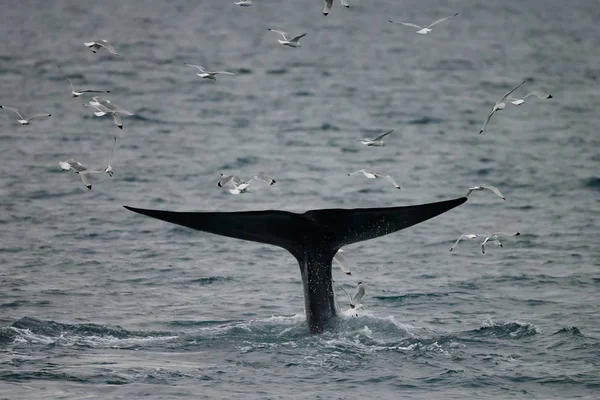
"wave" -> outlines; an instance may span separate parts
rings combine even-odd
[[[479,328],[475,329],[470,333],[476,336],[482,336],[498,338],[519,339],[525,337],[532,336],[541,333],[540,329],[536,325],[529,323],[516,320],[517,321],[511,321],[498,324],[490,321],[485,323]]]
[[[29,317],[25,317],[16,321],[6,328],[0,328],[0,345],[17,344],[32,344],[58,346],[107,347],[118,347],[122,348],[137,347],[140,343],[158,340],[169,340],[179,337],[170,332],[143,332],[129,331],[119,326],[103,325],[90,323],[84,324],[67,324],[54,321],[47,321]]]

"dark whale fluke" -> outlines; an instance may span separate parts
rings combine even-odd
[[[235,212],[181,212],[141,209],[125,206],[128,210],[165,221],[198,230],[235,238],[269,244],[281,247],[289,251],[297,260],[300,266],[304,290],[305,308],[307,322],[312,333],[321,333],[327,321],[336,315],[335,301],[332,285],[332,260],[338,249],[349,244],[375,238],[406,228],[434,217],[462,204],[467,200],[466,196],[456,199],[426,204],[400,207],[376,208],[310,210],[302,214],[276,210]]]

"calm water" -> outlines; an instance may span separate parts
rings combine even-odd
[[[5,1],[0,14],[0,104],[17,107],[27,114],[47,111],[54,116],[20,127],[11,113],[0,110],[0,399],[158,398],[272,399],[593,398],[600,398],[600,252],[599,87],[600,10],[597,1],[353,1],[347,10],[336,1],[329,17],[322,17],[322,1],[256,0],[253,7],[241,8],[229,1]],[[136,215],[121,205],[178,210],[237,210],[377,207],[423,203],[461,196],[471,184],[498,185],[508,201],[480,191],[455,210],[408,230],[346,248],[354,272],[350,278],[334,268],[336,283],[351,293],[359,280],[366,282],[365,311],[357,318],[341,318],[335,329],[316,336],[308,334],[299,269],[292,255],[278,248],[205,234]],[[111,90],[108,99],[136,113],[120,132],[109,117],[97,118],[72,97],[56,62],[77,87]],[[482,136],[477,132],[495,100],[527,77],[526,89],[541,88],[555,96],[496,113]],[[275,176],[277,185],[236,197],[215,187],[220,172],[251,176],[259,171]],[[89,192],[74,173],[61,172],[57,162],[73,157],[96,168],[105,164],[115,134],[118,138],[113,164],[115,177],[97,176]],[[465,242],[452,254],[448,250],[460,233],[501,230],[518,230],[523,234],[482,255],[477,242]],[[388,23],[388,19],[425,23],[460,12],[423,37],[410,28]],[[391,174],[403,188],[346,174],[362,167]],[[200,79],[185,62],[238,73],[213,82]],[[82,42],[102,38],[112,40],[122,57],[91,53]],[[306,36],[297,50],[279,46],[268,27]],[[394,128],[385,148],[365,148],[353,140],[383,132]],[[348,308],[343,292],[338,290],[340,310]]]

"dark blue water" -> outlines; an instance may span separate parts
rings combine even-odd
[[[12,113],[0,111],[0,399],[152,398],[345,399],[450,398],[600,398],[600,249],[600,135],[600,83],[600,8],[597,1],[353,1],[349,10],[335,3],[330,16],[322,17],[322,1],[258,0],[249,8],[236,7],[232,1],[121,2],[117,1],[8,1],[0,13],[0,104],[17,107],[26,114],[49,112],[53,116],[20,127]],[[416,204],[458,197],[472,184],[494,184],[506,195],[506,203],[490,193],[473,193],[466,204],[426,223],[345,249],[354,273],[348,278],[334,267],[335,282],[350,293],[360,279],[366,283],[365,310],[356,318],[340,318],[334,328],[321,335],[310,335],[305,322],[300,274],[294,257],[279,248],[209,235],[136,215],[121,205],[194,211],[377,207]],[[77,86],[112,90],[106,97],[137,115],[124,118],[121,132],[109,117],[97,118],[72,97],[56,62]],[[526,89],[540,88],[554,95],[550,100],[533,99],[495,114],[483,135],[477,133],[496,99],[526,78]],[[276,177],[277,185],[235,197],[215,186],[220,172],[248,177],[259,171]],[[95,168],[105,164],[115,134],[119,138],[113,159],[114,177],[96,176],[90,192],[73,172],[61,172],[58,162],[72,157]],[[478,242],[465,242],[454,252],[447,251],[461,233],[515,230],[523,234],[481,254]],[[388,19],[425,23],[456,12],[461,13],[423,37],[410,28],[388,23]],[[298,50],[280,46],[267,28],[307,34]],[[346,175],[363,167],[392,175],[403,189],[397,191],[388,183]],[[236,72],[237,76],[219,76],[216,82],[201,80],[185,62]],[[122,57],[88,51],[83,41],[110,39]],[[383,148],[366,148],[353,140],[394,129]],[[340,310],[348,309],[343,291],[338,290]]]

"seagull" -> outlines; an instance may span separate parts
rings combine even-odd
[[[367,146],[384,147],[385,143],[383,142],[383,138],[394,131],[395,130],[391,130],[373,139],[371,138],[367,138],[356,140],[363,144]]]
[[[240,0],[239,2],[235,2],[235,4],[243,7],[247,7],[252,6],[252,1],[250,0]]]
[[[342,271],[343,272],[347,275],[351,275],[350,267],[346,259],[343,254],[343,250],[339,249],[337,253],[334,255],[333,260],[335,260],[338,265]]]
[[[487,190],[491,191],[498,196],[504,200],[506,200],[506,199],[502,194],[496,187],[492,186],[486,186],[482,185],[480,186],[476,186],[469,188],[468,192],[466,193],[464,197],[468,197],[470,193],[474,191]]]
[[[461,235],[450,249],[450,251],[453,251],[454,249],[463,238],[472,239],[474,239],[478,237],[480,235],[476,234],[472,234],[466,233]]]
[[[43,113],[35,114],[28,118],[23,117],[17,109],[15,108],[0,105],[0,109],[4,109],[10,111],[11,111],[17,114],[19,118],[18,121],[21,125],[30,125],[30,121],[35,118],[45,117],[49,117],[52,115],[48,113]]]
[[[85,93],[110,93],[110,91],[89,90],[75,90],[73,85],[70,79],[65,75],[64,76],[64,77],[69,84],[71,88],[71,96],[74,98],[79,97]],[[62,70],[60,66],[58,64],[58,68]]]
[[[109,100],[96,96],[89,100],[89,106],[94,107],[97,111],[93,115],[99,116],[103,116],[109,113],[112,114],[115,124],[121,129],[123,129],[123,126],[120,114],[132,116],[134,114],[116,105]],[[84,106],[88,106],[88,105],[84,104]]]
[[[352,297],[350,305],[351,308],[355,308],[360,304],[360,300],[361,300],[365,293],[365,289],[363,283],[361,282],[363,281],[359,282],[358,283],[355,295]]]
[[[435,21],[429,25],[425,27],[410,23],[399,22],[395,22],[391,20],[389,20],[390,23],[413,27],[418,29],[417,34],[421,34],[425,35],[431,31],[433,30],[430,28],[439,23],[456,16],[458,15],[458,13],[454,14],[454,15],[442,18]]]
[[[521,232],[508,232],[510,233],[502,232],[494,232],[487,236],[481,244],[481,247],[482,253],[486,254],[485,253],[485,245],[488,241],[492,241],[492,242],[500,247],[503,247],[502,243],[498,240],[498,236],[508,236],[506,237],[519,236]]]
[[[85,166],[79,162],[72,159],[65,161],[59,161],[59,164],[62,169],[67,171],[71,169],[75,171],[75,173],[80,175],[82,181],[86,187],[90,190],[92,189],[92,179],[91,174],[98,174],[107,173],[111,178],[114,173],[110,164],[112,156],[113,155],[116,142],[116,138],[115,136],[112,149],[109,158],[108,163],[106,168],[101,170],[95,170],[89,169]]]
[[[524,103],[526,98],[533,95],[539,98],[540,99],[549,99],[553,97],[553,96],[549,94],[539,90],[533,90],[522,98],[518,98],[510,97],[508,99],[513,105],[518,106]]]
[[[523,82],[508,92],[497,102],[495,104],[492,110],[486,119],[479,133],[481,134],[484,130],[492,116],[496,111],[503,110],[506,106],[506,101],[510,95],[511,94],[525,83],[528,80],[524,80]]]
[[[221,174],[221,178],[217,184],[220,187],[231,187],[231,189],[228,189],[231,194],[247,193],[250,186],[252,182],[257,181],[263,182],[271,186],[277,182],[272,178],[263,174],[256,175],[248,181],[243,181],[237,176],[228,176]]]
[[[301,47],[299,43],[299,40],[307,34],[305,33],[304,33],[291,39],[289,39],[288,33],[281,31],[268,28],[268,30],[278,34],[282,36],[284,40],[278,39],[278,41],[280,44],[295,48],[297,47]]]
[[[362,169],[349,174],[347,175],[350,176],[360,173],[361,173],[366,177],[370,179],[383,178],[387,180],[393,184],[397,189],[401,189],[400,187],[394,180],[390,175],[383,175],[375,173],[372,172],[364,169]]]
[[[324,0],[324,6],[323,13],[326,17],[328,15],[331,9],[333,2],[333,0]],[[349,8],[349,5],[347,1],[345,0],[340,0],[341,3],[343,7]]]
[[[217,74],[230,75],[235,75],[237,74],[225,71],[213,71],[215,72],[206,71],[202,66],[185,63],[185,65],[196,68],[201,72],[196,74],[205,79],[207,79],[216,80],[216,76]]]
[[[94,41],[88,42],[84,42],[84,45],[90,48],[93,53],[95,53],[102,47],[109,51],[110,53],[114,55],[119,56],[112,44],[110,43],[106,40],[96,40]]]

